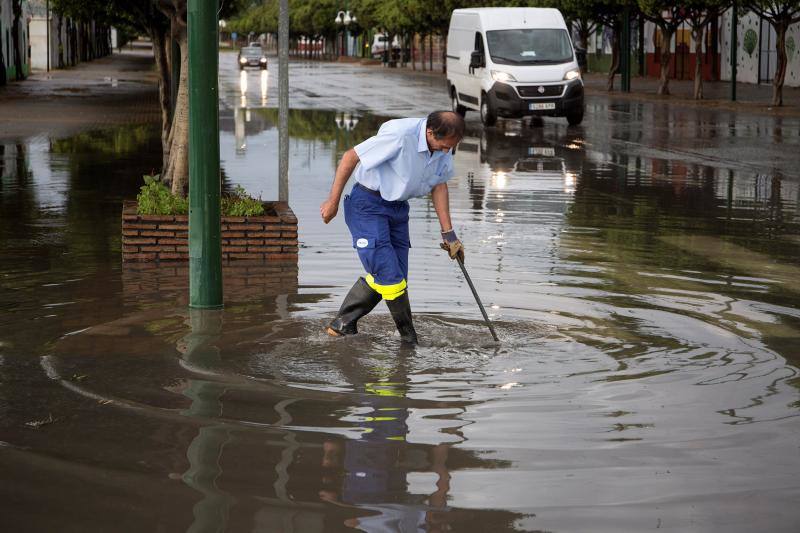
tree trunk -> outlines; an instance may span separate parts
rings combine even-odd
[[[24,80],[26,77],[23,68],[22,59],[23,57],[20,42],[20,22],[22,13],[21,0],[14,0],[12,5],[13,15],[13,21],[11,33],[11,37],[13,42],[13,58],[16,74],[16,80]]]
[[[72,53],[71,46],[72,40],[71,25],[71,21],[67,16],[65,23],[65,36],[65,67],[72,66]]]
[[[446,32],[443,37],[440,37],[441,58],[442,62],[442,73],[446,74],[447,71],[446,64],[447,44],[446,46],[447,38]]]
[[[787,58],[785,41],[788,25],[785,21],[779,20],[774,26],[776,33],[776,43],[778,64],[773,82],[773,93],[772,106],[782,106],[782,93],[787,65]]]
[[[63,18],[59,13],[58,18],[57,30],[58,36],[57,47],[58,55],[58,59],[57,63],[59,68],[64,68],[64,54],[62,33],[63,29]]]
[[[425,64],[426,56],[425,35],[423,34],[420,38],[420,52],[421,66],[421,70],[424,72],[426,69]]]
[[[671,53],[671,44],[675,29],[669,30],[670,29],[661,28],[663,34],[660,71],[660,83],[657,94],[662,95],[669,95],[669,76]]]
[[[169,162],[170,146],[169,137],[171,126],[170,118],[171,104],[170,98],[171,82],[170,66],[168,58],[167,33],[164,29],[158,26],[152,26],[149,33],[153,44],[153,50],[158,78],[159,101],[161,112],[162,167],[162,169],[167,168]]]
[[[74,22],[71,18],[67,18],[67,28],[68,50],[68,66],[75,66],[77,61],[76,60],[76,51],[75,26]]]
[[[415,54],[416,50],[415,43],[415,34],[411,33],[411,60],[412,70],[416,72],[416,59]]]
[[[612,93],[613,89],[615,76],[618,72],[620,67],[620,60],[619,47],[620,43],[619,34],[619,28],[615,25],[612,29],[612,57],[611,64],[608,75],[607,86],[607,91]]]
[[[433,31],[429,36],[429,71],[433,72]]]
[[[586,71],[589,72],[588,65],[588,48],[589,44],[590,32],[589,24],[584,21],[578,25],[579,36],[583,50],[584,55],[586,63]]]
[[[169,136],[169,158],[161,179],[171,182],[172,194],[184,196],[189,185],[188,152],[189,122],[188,95],[188,42],[185,26],[174,34],[180,48],[181,57],[178,92]]]
[[[7,84],[6,72],[5,57],[5,53],[3,49],[3,39],[0,38],[0,86]]]
[[[703,50],[702,52],[703,39],[705,31],[705,24],[692,26],[692,32],[695,43],[695,61],[694,84],[694,99],[699,100],[703,99],[703,78],[702,74],[703,60]]]
[[[579,30],[579,35],[581,43],[583,49],[588,51],[589,30],[587,26],[582,25]]]

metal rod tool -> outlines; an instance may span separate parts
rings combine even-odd
[[[465,267],[462,259],[458,256],[457,261],[466,280],[478,305],[485,321],[485,322],[491,333],[495,342],[499,342],[499,339],[485,309],[478,295],[471,279]]]

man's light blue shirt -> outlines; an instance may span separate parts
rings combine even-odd
[[[360,160],[354,172],[355,181],[370,189],[379,191],[383,199],[389,201],[403,200],[428,194],[433,187],[450,179],[453,173],[452,149],[445,153],[438,150],[431,155],[426,138],[426,118],[409,118],[386,121],[380,128],[378,134],[357,145],[354,149]]]

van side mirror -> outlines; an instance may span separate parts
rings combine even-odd
[[[470,66],[471,69],[484,67],[485,65],[483,52],[476,50],[471,53]]]

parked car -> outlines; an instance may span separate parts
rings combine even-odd
[[[453,110],[463,115],[468,110],[477,110],[485,127],[494,125],[498,117],[520,118],[529,115],[566,117],[570,125],[580,124],[584,115],[584,87],[574,48],[562,14],[556,8],[479,8],[454,10],[451,17],[447,46],[447,67],[448,87]]]
[[[389,40],[389,36],[383,32],[379,34],[375,34],[371,46],[371,54],[373,58],[381,58],[387,50],[387,44]],[[399,37],[395,36],[392,40],[392,49],[399,51],[400,49]]]
[[[267,68],[267,59],[259,42],[250,42],[247,46],[240,49],[237,59],[241,71],[247,67],[260,67],[262,70]]]

